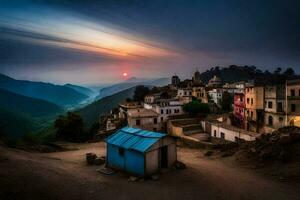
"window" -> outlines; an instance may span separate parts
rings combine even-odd
[[[169,114],[168,109],[166,109],[166,114]]]
[[[250,100],[251,99],[247,98],[247,104],[249,104]]]
[[[283,122],[283,117],[279,117],[279,121],[282,122]]]
[[[161,117],[161,122],[163,122],[163,117]]]
[[[277,110],[280,112],[284,111],[283,110],[283,103],[282,102],[278,102],[277,105]]]
[[[253,105],[253,98],[251,98],[251,105]]]
[[[225,133],[221,132],[221,138],[224,139],[225,139]]]
[[[124,155],[124,148],[121,148],[121,146],[118,150],[119,155],[123,157]]]
[[[157,118],[155,118],[153,120],[155,125],[156,123],[157,125]]]
[[[253,111],[251,111],[251,119],[253,116]]]
[[[273,126],[273,118],[274,117],[270,116],[268,118],[268,124],[271,126]]]
[[[291,89],[291,96],[295,96],[295,90],[293,89]]]
[[[268,104],[268,108],[272,108],[273,106],[273,102],[269,101]]]
[[[164,110],[162,108],[161,110],[161,114],[164,114]]]
[[[291,104],[291,112],[296,112],[296,105],[295,104]]]
[[[239,138],[235,136],[235,142],[239,143],[237,142],[239,142]]]
[[[137,119],[136,121],[136,125],[139,126],[141,123],[140,119]]]
[[[299,97],[300,95],[300,90],[299,88],[298,95]]]
[[[216,137],[217,136],[216,131],[215,129],[214,131],[214,137]]]

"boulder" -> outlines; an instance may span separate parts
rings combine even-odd
[[[86,161],[88,165],[93,165],[95,160],[97,157],[98,156],[94,153],[86,153]]]
[[[98,157],[94,160],[93,164],[96,165],[101,165],[105,163],[105,159],[100,158],[102,157]]]
[[[174,167],[177,169],[186,169],[186,165],[183,163],[179,161],[177,161],[174,163]]]

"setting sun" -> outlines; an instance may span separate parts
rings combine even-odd
[[[125,77],[128,75],[125,71],[123,74],[124,78]]]

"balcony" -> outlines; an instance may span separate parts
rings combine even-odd
[[[255,117],[248,116],[246,117],[247,121],[257,122],[255,121],[257,120],[253,118]]]
[[[300,100],[300,96],[288,96],[288,98],[287,96],[288,100]]]

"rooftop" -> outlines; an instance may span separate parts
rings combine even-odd
[[[136,108],[138,109],[133,109],[128,111],[128,115],[131,117],[137,118],[140,117],[158,117],[159,115],[159,114],[150,109],[142,108]]]
[[[120,129],[106,139],[106,143],[114,145],[121,147],[125,149],[132,149],[141,152],[145,152],[161,138],[165,136],[166,136],[166,134],[155,132],[140,129],[128,127],[123,127],[125,128]]]

